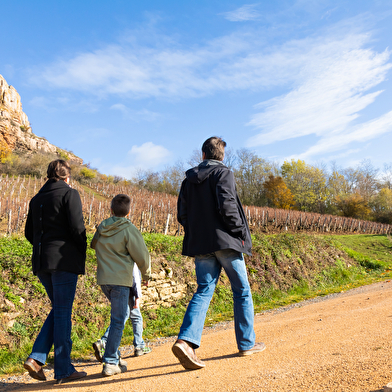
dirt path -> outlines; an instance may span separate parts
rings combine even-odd
[[[145,392],[160,391],[295,391],[361,391],[374,392],[383,390],[383,386],[392,381],[392,281],[387,281],[347,292],[325,301],[304,304],[284,312],[276,311],[255,316],[255,328],[257,337],[266,343],[267,349],[262,353],[247,357],[238,357],[232,324],[205,331],[198,356],[206,362],[206,368],[196,371],[185,371],[171,353],[172,341],[156,347],[151,354],[140,358],[128,357],[128,372],[108,378],[101,377],[101,366],[94,362],[81,364],[77,369],[86,371],[89,375],[79,382],[56,386],[53,380],[41,383],[26,377],[28,381],[15,384],[0,384],[0,389],[18,391],[46,391],[53,390],[86,392],[131,391]]]

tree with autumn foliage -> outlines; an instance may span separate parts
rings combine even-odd
[[[392,190],[386,187],[381,189],[377,195],[373,199],[371,203],[372,210],[376,220],[383,223],[392,224]]]
[[[293,209],[295,202],[293,196],[291,192],[286,185],[282,177],[270,175],[267,181],[265,181],[263,185],[265,193],[266,198],[271,205],[277,208],[284,209]]]
[[[291,160],[290,162],[285,161],[281,167],[282,178],[287,186],[290,190],[294,198],[296,205],[296,209],[303,211],[310,211],[324,213],[329,193],[328,190],[326,175],[322,169],[306,164],[305,161],[299,160]]]
[[[0,162],[3,163],[5,162],[7,158],[11,155],[12,151],[10,147],[6,142],[3,137],[0,137]]]
[[[370,217],[371,210],[367,202],[364,197],[357,192],[353,193],[344,195],[337,196],[335,199],[336,206],[341,215],[348,217],[359,219],[369,219]]]

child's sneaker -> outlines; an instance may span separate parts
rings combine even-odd
[[[135,347],[134,352],[134,356],[139,357],[137,356],[141,356],[149,353],[153,350],[149,347],[146,346],[142,347]]]
[[[99,340],[92,344],[94,350],[94,354],[97,360],[98,361],[102,363],[103,359],[103,353],[105,348],[103,343],[102,340]]]

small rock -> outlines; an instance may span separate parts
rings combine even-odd
[[[392,392],[392,383],[388,383],[385,387],[384,385],[384,392]]]

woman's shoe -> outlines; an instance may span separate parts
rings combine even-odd
[[[46,377],[42,368],[42,366],[37,363],[34,359],[30,358],[29,358],[25,361],[24,365],[24,369],[28,370],[30,376],[35,379],[41,381],[46,381]]]

